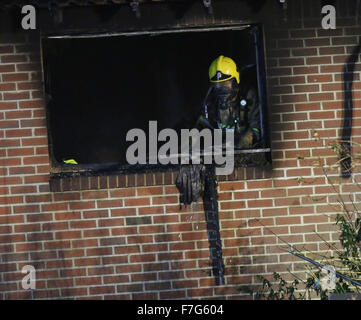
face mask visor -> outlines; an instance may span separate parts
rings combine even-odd
[[[233,78],[229,81],[213,83],[212,85],[213,87],[212,93],[215,100],[214,100],[218,108],[222,110],[228,109],[234,102],[236,100],[238,92],[238,86],[234,78]]]

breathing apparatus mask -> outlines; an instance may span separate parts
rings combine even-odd
[[[209,118],[217,123],[218,128],[234,128],[237,117],[236,113],[238,104],[237,100],[239,89],[238,85],[234,78],[227,81],[212,83],[208,91],[208,94],[206,99],[206,116],[208,119],[208,112],[209,114]],[[211,108],[207,109],[207,107],[208,106]]]
[[[228,109],[234,105],[236,101],[239,89],[237,84],[235,80],[233,79],[224,82],[212,83],[213,89],[213,98],[216,100],[214,101],[218,110],[224,110]]]

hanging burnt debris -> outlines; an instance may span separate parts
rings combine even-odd
[[[218,202],[217,183],[215,171],[215,165],[201,165],[182,165],[177,178],[176,185],[180,193],[180,202],[187,205],[198,201],[199,197],[202,197],[207,228],[207,233],[209,244],[210,258],[212,262],[212,269],[217,285],[224,285],[224,264],[222,254],[222,243],[220,233]]]

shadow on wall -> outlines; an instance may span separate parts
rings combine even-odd
[[[342,131],[341,138],[341,151],[340,155],[341,163],[341,176],[345,178],[350,177],[352,173],[351,162],[351,142],[352,126],[353,108],[353,104],[352,89],[354,80],[355,64],[358,60],[359,55],[361,50],[361,42],[354,49],[352,53],[347,60],[344,66],[343,71],[343,78],[344,100],[343,110],[344,110]]]

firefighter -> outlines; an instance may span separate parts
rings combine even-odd
[[[202,113],[198,119],[197,124],[198,128],[228,129],[235,130],[235,148],[244,149],[255,148],[259,146],[261,137],[260,132],[260,116],[257,93],[255,89],[250,82],[245,80],[241,81],[240,76],[236,64],[231,58],[221,55],[212,62],[209,68],[209,74],[210,86],[204,102]]]
[[[260,116],[257,92],[249,79],[241,81],[240,76],[235,63],[232,59],[221,55],[210,64],[209,71],[209,79],[211,84],[205,98],[201,115],[198,118],[196,126],[199,130],[204,128],[228,130],[234,130],[234,147],[240,149],[246,149],[257,148],[261,144],[260,125]],[[189,204],[196,201],[200,195],[209,196],[204,194],[204,190],[205,184],[210,182],[212,174],[208,174],[215,168],[212,165],[207,167],[203,164],[197,165],[181,165],[178,177],[177,176],[176,185],[180,192],[180,203]],[[191,147],[194,141],[188,143]]]

